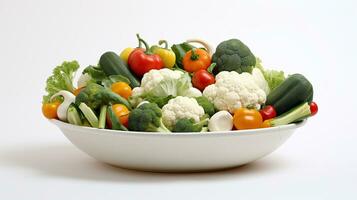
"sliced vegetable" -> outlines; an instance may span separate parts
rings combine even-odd
[[[233,126],[233,118],[231,114],[227,111],[220,111],[216,113],[209,119],[208,126],[209,131],[228,131],[232,130]]]
[[[125,98],[126,99],[127,99],[131,96],[132,90],[128,83],[122,82],[116,82],[111,85],[111,90],[115,93]]]
[[[99,123],[98,120],[97,116],[95,114],[91,108],[89,107],[84,103],[80,103],[79,108],[92,127],[98,128]]]
[[[195,72],[201,69],[202,69],[206,70],[211,64],[211,58],[209,54],[205,50],[201,49],[193,49],[189,51],[185,54],[185,55],[182,62],[183,64],[184,69],[189,72]]]
[[[160,69],[164,67],[164,63],[160,57],[159,55],[155,54],[152,53],[148,44],[137,34],[138,42],[139,40],[139,46],[141,42],[145,45],[145,49],[140,48],[136,48],[130,55],[128,59],[128,63],[131,70],[132,71],[133,71],[136,76],[141,77],[146,73],[153,69]]]
[[[80,114],[77,109],[75,105],[76,104],[71,104],[68,109],[67,112],[67,119],[70,124],[82,126],[83,124],[82,125],[82,120]]]
[[[233,121],[235,128],[239,130],[250,129],[254,129],[262,127],[263,121],[263,119],[261,115],[258,110],[253,109],[243,108],[239,108],[234,112]]]
[[[106,105],[102,105],[100,111],[99,119],[99,123],[98,128],[103,129],[105,128],[106,121],[107,111],[108,106]]]
[[[56,101],[55,102],[47,103],[43,103],[42,106],[42,112],[45,117],[49,119],[54,119],[58,118],[57,111],[58,108],[61,103],[62,102]]]
[[[268,96],[265,104],[273,106],[278,116],[283,113],[284,113],[300,104],[304,102],[311,102],[313,98],[313,88],[311,84],[302,74],[298,74],[291,75],[282,83],[274,90],[270,92]]]
[[[76,96],[72,93],[68,91],[64,90],[61,90],[52,96],[51,99],[52,100],[59,96],[63,97],[63,101],[59,106],[57,109],[57,115],[60,120],[66,122],[67,120],[67,111],[70,105],[75,102],[75,100]]]
[[[175,53],[170,49],[168,48],[168,44],[166,40],[161,40],[159,41],[159,45],[160,45],[164,44],[165,46],[163,48],[158,46],[153,46],[150,48],[153,53],[159,55],[163,62],[165,67],[170,68],[171,68],[175,65],[176,59]]]
[[[99,64],[101,68],[107,76],[114,75],[120,75],[125,77],[129,79],[130,81],[130,85],[132,88],[140,86],[140,82],[137,79],[129,70],[127,66],[124,62],[116,53],[112,52],[105,52],[100,58]]]
[[[73,81],[74,76],[79,67],[79,65],[77,61],[73,61],[69,62],[65,61],[60,65],[56,67],[53,71],[53,75],[48,78],[46,82],[46,89],[47,95],[43,96],[43,103],[48,103],[50,102],[50,98],[56,93],[62,90],[66,90],[71,92],[74,90]]]

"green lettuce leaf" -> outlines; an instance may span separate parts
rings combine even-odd
[[[79,65],[77,61],[65,61],[60,65],[54,68],[53,73],[47,80],[46,83],[46,87],[45,89],[47,93],[48,94],[43,96],[43,103],[46,103],[50,101],[51,96],[58,92],[62,90],[66,90],[71,92],[74,90],[73,81],[75,74],[79,67]]]

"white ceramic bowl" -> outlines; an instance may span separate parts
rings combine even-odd
[[[250,130],[246,130],[223,132],[193,133],[153,133],[137,132],[117,131],[77,126],[62,122],[58,120],[51,120],[54,124],[58,126],[67,138],[76,146],[84,152],[98,160],[109,164],[125,168],[148,171],[171,172],[203,171],[214,170],[236,167],[256,160],[271,153],[287,140],[297,128],[305,124],[305,121],[301,123],[269,128]]]

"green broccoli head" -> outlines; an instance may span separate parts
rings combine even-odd
[[[210,116],[211,116],[215,114],[215,111],[214,104],[208,100],[205,96],[200,96],[195,98],[199,105],[204,108],[205,113],[209,115]]]
[[[156,103],[146,103],[131,111],[129,115],[129,121],[128,126],[129,130],[134,131],[155,132],[170,132],[164,125],[162,122],[162,114],[161,110]]]
[[[106,89],[102,86],[95,83],[89,83],[76,97],[75,104],[78,105],[83,102],[84,103],[92,109],[97,110],[100,106],[118,103],[123,104],[129,109],[131,108],[131,107],[127,100],[119,95],[111,91]]]
[[[191,118],[189,119],[185,118],[181,118],[183,119],[179,119],[174,126],[172,131],[175,132],[201,132],[204,125],[207,124],[208,120],[208,118],[204,118],[204,119],[197,123]]]
[[[237,39],[232,39],[225,41],[221,42],[217,47],[215,52],[212,57],[212,61],[217,64],[213,71],[215,75],[222,71],[236,71],[239,73],[246,72],[250,72],[253,66],[255,66],[256,61],[255,57],[248,47],[244,43]]]

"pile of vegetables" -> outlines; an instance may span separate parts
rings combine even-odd
[[[197,132],[238,130],[264,128],[284,125],[301,121],[316,114],[318,110],[317,104],[313,100],[313,87],[307,78],[300,74],[285,75],[282,71],[270,70],[263,67],[260,59],[256,57],[244,43],[237,39],[232,39],[221,42],[213,53],[212,48],[205,42],[201,40],[191,40],[169,47],[167,40],[160,40],[157,45],[150,46],[146,41],[137,34],[138,48],[127,47],[119,55],[115,52],[105,52],[99,59],[98,64],[89,66],[84,69],[76,84],[74,80],[75,75],[80,67],[77,61],[66,61],[54,68],[53,73],[47,80],[46,90],[47,94],[43,96],[42,109],[43,115],[49,119],[56,119],[76,125],[105,129],[129,131],[156,132]]]

